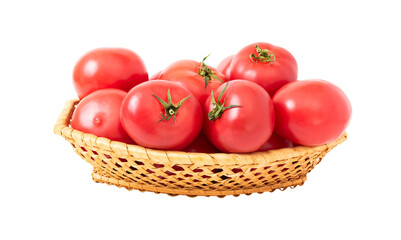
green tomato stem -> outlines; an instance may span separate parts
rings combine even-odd
[[[211,122],[212,121],[221,117],[225,110],[236,107],[243,107],[240,105],[230,105],[225,107],[224,105],[225,105],[227,97],[226,96],[222,104],[221,101],[221,99],[228,85],[228,82],[227,82],[223,90],[224,91],[221,91],[218,97],[217,101],[215,100],[213,90],[211,94],[211,99],[213,107],[213,110],[208,113],[208,118]]]
[[[167,94],[167,98],[168,102],[166,102],[164,101],[154,94],[153,95],[162,105],[164,108],[164,115],[161,113],[160,112],[161,118],[158,122],[160,122],[164,120],[168,122],[173,115],[173,122],[172,124],[174,125],[178,110],[188,98],[189,98],[193,95],[188,96],[183,99],[176,105],[175,106],[172,102],[171,96],[170,89],[168,89]]]
[[[208,56],[204,57],[200,65],[198,74],[203,77],[204,77],[205,84],[204,88],[208,87],[207,86],[207,85],[211,79],[215,79],[221,82],[222,82],[213,72],[204,62],[210,55],[210,53]]]
[[[255,45],[257,55],[254,53],[250,54],[250,59],[255,63],[259,61],[262,62],[268,62],[272,65],[275,60],[276,62],[276,54],[270,50],[266,49],[262,49],[257,45]]]

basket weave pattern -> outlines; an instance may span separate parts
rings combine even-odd
[[[346,133],[331,143],[316,147],[298,147],[246,154],[237,154],[215,153],[211,154],[156,150],[109,140],[109,139],[82,132],[69,127],[70,119],[78,100],[69,100],[66,104],[54,128],[55,133],[62,136],[70,143],[77,154],[94,167],[92,177],[94,181],[113,185],[131,190],[150,191],[158,193],[166,193],[172,195],[205,196],[219,196],[258,193],[280,189],[292,188],[303,184],[306,180],[306,174],[312,170],[332,148],[345,141],[347,137]]]

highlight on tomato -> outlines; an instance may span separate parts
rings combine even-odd
[[[120,108],[124,98],[128,94],[124,91],[119,89],[101,89],[90,94],[80,101],[73,114],[71,120],[71,128],[87,133],[90,133],[100,137],[104,137],[115,141],[119,141],[127,143],[134,143],[123,128],[120,121]]]
[[[135,142],[144,147],[168,150],[181,150],[188,146],[199,134],[202,127],[203,116],[202,108],[197,99],[185,88],[179,84],[174,82],[162,80],[154,80],[145,82],[136,86],[129,91],[122,104],[121,109],[121,121],[124,128],[128,134]]]
[[[222,152],[228,152],[243,153],[256,151],[268,140],[272,133],[274,128],[274,110],[272,101],[269,95],[262,87],[255,83],[244,80],[234,80],[228,82],[216,89],[206,101],[204,105],[204,132],[208,139]]]
[[[74,68],[73,75],[73,83],[79,98],[82,99],[89,94],[97,90],[108,88],[120,89],[128,92],[130,89],[138,84],[148,80],[148,74],[144,63],[138,54],[128,49],[120,48],[98,48],[86,53],[77,63]]]
[[[276,116],[276,131],[278,135],[295,143],[300,145],[311,146],[316,146],[328,143],[338,138],[345,130],[350,120],[352,111],[350,101],[342,90],[333,84],[327,81],[317,79],[313,80],[306,80],[290,83],[281,88],[274,96],[273,100]]]

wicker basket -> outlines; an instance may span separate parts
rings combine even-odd
[[[69,125],[70,119],[78,100],[71,100],[66,102],[65,106],[58,119],[54,129],[55,133],[62,136],[72,145],[75,152],[94,167],[92,177],[95,182],[106,183],[131,190],[150,191],[157,193],[166,193],[173,196],[177,195],[198,196],[219,196],[234,195],[269,192],[279,189],[293,188],[304,183],[307,175],[322,159],[331,149],[347,139],[346,132],[336,140],[328,144],[315,147],[305,147],[301,146],[276,150],[246,154],[237,154],[215,153],[211,154],[156,150],[114,141],[72,129]]]

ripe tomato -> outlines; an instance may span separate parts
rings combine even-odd
[[[181,150],[187,146],[197,137],[201,130],[202,126],[202,107],[196,99],[188,90],[177,83],[160,80],[155,80],[140,84],[130,90],[123,102],[121,109],[121,119],[123,127],[131,138],[139,144],[145,147],[169,150]]]
[[[286,139],[282,138],[279,136],[274,132],[273,133],[266,143],[257,151],[264,151],[277,149],[284,148],[289,148],[293,147],[293,143]]]
[[[190,145],[186,147],[183,151],[188,152],[207,153],[216,153],[220,152],[206,137],[202,132]]]
[[[227,81],[224,75],[212,67],[208,66],[204,63],[207,57],[205,57],[202,62],[199,62],[191,60],[182,60],[175,62],[170,65],[163,71],[159,77],[159,79],[177,82],[189,90],[195,97],[202,104],[210,94],[212,90],[217,89],[222,83]]]
[[[86,133],[90,133],[100,137],[104,137],[113,140],[129,143],[133,143],[133,142],[124,130],[120,121],[120,108],[124,98],[127,94],[125,91],[117,89],[101,89],[90,94],[80,101],[75,110],[72,116],[71,123],[72,128]]]
[[[261,86],[272,96],[280,88],[286,84],[297,80],[298,69],[296,60],[286,49],[266,43],[258,42],[247,46],[240,50],[234,57],[230,66],[229,80],[243,79],[255,82]]]
[[[276,132],[281,136],[297,144],[309,146],[315,146],[327,143],[332,141],[339,137],[345,130],[349,122],[351,115],[351,105],[347,97],[341,89],[329,82],[322,80],[306,80],[295,82],[288,84],[282,88],[274,95],[273,99],[276,115]]]
[[[244,80],[236,80],[228,82],[217,89],[206,101],[204,107],[204,132],[210,141],[220,150],[224,152],[234,152],[238,153],[251,152],[258,150],[268,139],[272,134],[274,127],[274,111],[273,104],[270,97],[264,89],[258,85],[252,82]]]
[[[232,55],[225,58],[219,63],[217,67],[216,66],[217,71],[221,72],[228,80],[229,78],[229,76],[228,75],[230,71],[229,67],[230,67],[232,60],[234,56],[235,55]]]
[[[114,88],[123,90],[127,92],[136,85],[140,83],[148,80],[148,74],[142,59],[134,52],[127,49],[119,48],[101,48],[90,51],[79,60],[75,66],[73,76],[73,83],[79,98],[82,99],[87,95],[97,90],[107,88]]]

